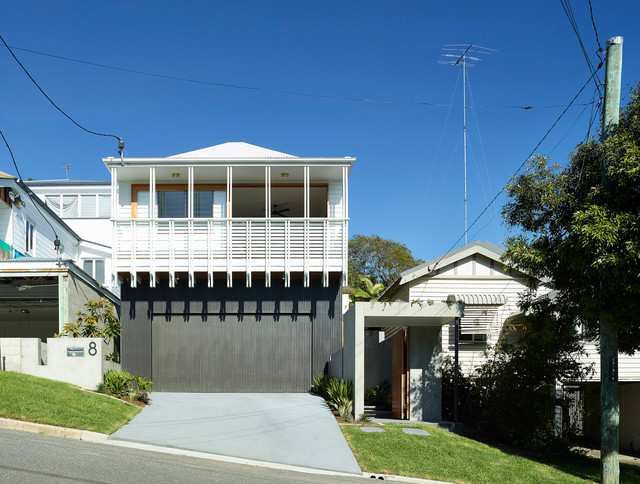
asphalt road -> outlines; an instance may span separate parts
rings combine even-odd
[[[5,483],[65,483],[69,482],[90,483],[166,483],[170,484],[207,482],[212,483],[358,483],[366,482],[362,477],[346,477],[318,475],[271,469],[161,453],[60,438],[12,430],[0,429],[0,482]]]

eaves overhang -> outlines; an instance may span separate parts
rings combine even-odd
[[[379,302],[357,302],[349,310],[355,310],[357,315],[364,317],[364,328],[379,328],[421,326],[441,326],[454,321],[456,317],[464,317],[464,305],[458,304],[435,303],[431,304],[426,303],[390,302]]]
[[[33,277],[62,275],[71,273],[86,283],[100,294],[119,306],[121,305],[121,300],[110,291],[99,283],[76,265],[72,260],[59,259],[41,259],[25,257],[21,257],[16,259],[8,259],[0,260],[0,277]]]
[[[123,158],[109,157],[102,160],[108,168],[132,166],[143,167],[157,166],[168,167],[193,166],[226,166],[230,165],[237,166],[347,166],[350,172],[356,160],[356,157],[328,158],[330,157],[314,157],[304,158],[300,157],[292,158]]]

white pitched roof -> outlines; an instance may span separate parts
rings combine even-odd
[[[432,272],[437,268],[442,268],[455,262],[477,253],[485,256],[490,259],[500,262],[505,250],[497,245],[487,241],[482,242],[477,240],[449,253],[442,257],[436,258],[419,265],[400,274],[400,285]]]
[[[296,156],[272,150],[254,145],[244,142],[227,142],[221,144],[189,152],[174,155],[167,158],[187,158],[191,159],[195,158],[210,159],[243,159],[286,158],[299,158]]]

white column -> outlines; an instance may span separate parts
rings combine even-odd
[[[271,167],[267,166],[265,169],[265,236],[265,287],[271,287],[271,268],[270,264],[271,260],[271,189]]]
[[[188,170],[188,176],[187,211],[187,218],[193,218],[194,214],[194,167],[189,165]]]
[[[187,237],[188,259],[188,287],[194,287],[195,283],[195,276],[193,268],[193,260],[194,256],[193,251],[194,224],[193,220],[194,214],[194,166],[188,166],[188,185],[187,216],[189,220],[187,222]]]
[[[156,274],[155,269],[156,263],[155,246],[156,220],[155,222],[156,214],[156,168],[152,166],[149,169],[149,213],[148,215],[150,220],[148,229],[150,253],[150,269],[149,276],[150,278],[149,283],[152,288],[156,287]]]
[[[343,210],[342,235],[343,240],[342,249],[342,282],[345,286],[348,282],[348,206],[348,167],[344,166],[342,170]]]
[[[233,225],[231,221],[227,219],[226,242],[226,250],[227,258],[226,262],[227,266],[227,287],[232,287],[232,244],[231,246]],[[233,213],[232,205],[233,169],[230,165],[227,168],[227,217],[232,219]]]
[[[117,287],[118,280],[118,266],[117,262],[118,252],[118,239],[117,235],[118,231],[118,224],[117,219],[119,219],[117,197],[117,167],[111,167],[111,209],[112,231],[112,246],[111,271],[112,287]],[[63,207],[61,203],[59,207]]]
[[[303,255],[304,259],[303,264],[303,281],[304,287],[309,287],[310,284],[309,265],[310,240],[309,231],[310,201],[310,168],[306,165],[304,168],[304,222],[303,226],[304,240],[304,248]]]

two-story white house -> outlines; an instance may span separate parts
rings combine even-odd
[[[82,268],[82,262],[96,249],[78,234],[32,192],[23,182],[8,174],[0,173],[0,338],[36,337],[44,340],[62,331],[65,324],[76,319],[78,311],[85,310],[85,303],[105,297],[118,306],[119,298]]]
[[[110,271],[114,283],[121,280],[122,366],[131,372],[153,379],[156,390],[200,392],[272,392],[307,391],[314,376],[324,370],[330,358],[342,345],[341,294],[347,271],[348,215],[348,177],[355,160],[351,157],[335,158],[299,157],[239,142],[223,144],[164,158],[104,158],[111,175],[112,258]]]

